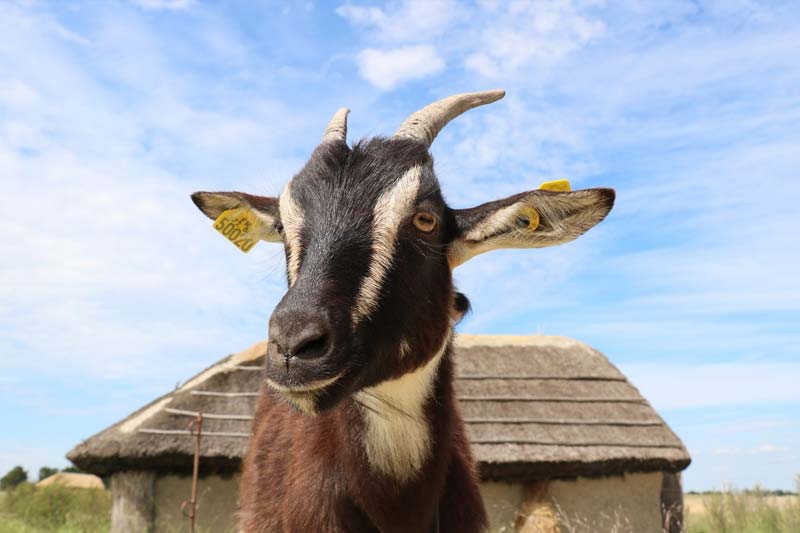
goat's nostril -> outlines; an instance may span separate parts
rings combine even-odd
[[[288,367],[292,364],[291,360],[300,365],[300,360],[305,360],[311,363],[313,359],[320,359],[326,356],[331,349],[335,336],[329,319],[324,310],[316,309],[295,309],[282,303],[276,310],[270,320],[269,337],[274,344],[270,357],[274,364]]]
[[[326,334],[319,332],[314,332],[297,339],[289,350],[289,355],[302,359],[310,359],[320,357],[326,353],[328,346],[328,338]]]

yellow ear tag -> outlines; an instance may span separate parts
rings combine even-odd
[[[532,206],[525,206],[517,213],[517,224],[521,230],[535,231],[540,223],[540,218],[538,213]]]
[[[250,208],[236,208],[227,210],[220,214],[213,225],[216,230],[243,252],[246,253],[250,251],[260,239],[260,235],[264,233],[263,225]]]
[[[558,192],[571,192],[571,187],[569,181],[565,179],[550,181],[541,184],[539,188],[541,190],[553,191]]]

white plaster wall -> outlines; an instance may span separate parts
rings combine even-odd
[[[661,473],[647,473],[603,478],[578,478],[574,480],[557,480],[528,485],[493,482],[481,483],[480,490],[488,513],[491,533],[600,533],[614,531],[618,533],[660,533],[661,510],[660,505]],[[229,478],[210,476],[200,480],[198,487],[197,533],[222,533],[235,532],[235,513],[238,506],[239,475]],[[157,478],[155,485],[155,533],[184,533],[189,523],[180,513],[180,503],[189,498],[191,490],[191,477],[170,475]]]
[[[515,524],[524,496],[524,485],[498,482],[486,482],[480,484],[480,491],[489,517],[490,529],[491,533],[505,533],[516,532]]]
[[[235,532],[236,514],[238,507],[239,475],[231,477],[209,476],[200,479],[198,483],[198,497],[196,527],[197,533],[222,533]],[[185,533],[188,529],[188,520],[181,515],[181,503],[191,497],[191,476],[168,475],[159,477],[156,481],[155,492],[155,533]]]
[[[661,496],[662,472],[632,474],[595,479],[579,478],[573,481],[565,481],[559,480],[550,482],[547,489],[547,495],[553,503],[561,530],[566,533],[589,533],[611,531],[623,533],[662,533]]]

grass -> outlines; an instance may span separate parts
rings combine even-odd
[[[108,490],[90,489],[79,489],[56,486],[37,488],[29,483],[23,483],[14,489],[3,494],[0,500],[0,533],[97,533],[110,531],[111,494]]]
[[[749,491],[732,491],[704,496],[704,512],[690,512],[686,514],[687,533],[800,533],[800,495],[786,496],[777,498],[757,488]]]
[[[110,528],[111,493],[107,490],[89,489],[75,489],[57,486],[37,488],[27,482],[10,491],[0,494],[0,533],[94,533],[107,532]],[[696,506],[685,513],[686,533],[800,533],[800,494],[778,497],[757,488],[753,490],[706,494],[702,496],[703,505],[698,511]],[[621,511],[606,516],[594,517],[591,521],[569,520],[562,522],[562,530],[567,532],[602,531],[625,533],[632,530]]]

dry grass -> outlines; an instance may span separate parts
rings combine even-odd
[[[685,495],[684,524],[676,524],[688,533],[800,533],[800,495],[775,496],[757,488],[752,490],[700,495]],[[525,530],[539,533],[638,533],[621,506],[595,516],[576,516],[565,513],[559,506],[555,505],[555,522],[548,522],[537,529],[533,523]],[[670,517],[667,513],[663,530],[667,531]],[[798,478],[798,488],[800,493],[800,478]]]
[[[560,531],[567,533],[594,533],[598,532],[619,533],[636,533],[635,529],[620,505],[612,511],[607,513],[602,513],[598,516],[593,517],[571,516],[563,512],[561,508],[556,504],[557,513],[559,520]]]
[[[800,495],[775,497],[767,494],[757,488],[751,491],[730,491],[716,494],[704,495],[699,498],[692,496],[687,497],[687,510],[686,517],[688,533],[800,533]],[[702,502],[702,507],[697,503]]]

